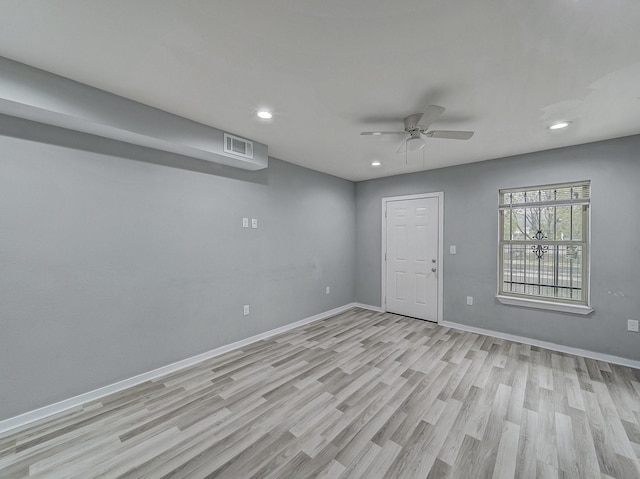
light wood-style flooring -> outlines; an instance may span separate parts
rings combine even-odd
[[[355,309],[225,354],[176,373],[140,385],[0,436],[0,477],[5,478],[228,478],[465,478],[640,478],[640,370],[555,352],[523,344],[460,331],[396,315]]]

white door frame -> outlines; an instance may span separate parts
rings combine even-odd
[[[433,192],[427,193],[388,197],[382,197],[382,203],[381,216],[382,220],[381,243],[381,262],[382,266],[381,271],[382,275],[381,280],[381,309],[386,312],[386,271],[387,263],[385,259],[385,255],[387,250],[387,241],[386,237],[387,221],[386,215],[387,207],[387,203],[393,201],[418,199],[427,198],[439,198],[438,205],[439,209],[438,214],[438,249],[437,278],[438,294],[437,323],[440,324],[443,320],[443,274],[444,240],[444,192]]]

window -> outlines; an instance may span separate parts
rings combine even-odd
[[[589,225],[590,181],[573,183],[499,190],[499,284],[498,299],[504,303],[525,305],[586,314],[592,310],[588,308],[589,288]]]

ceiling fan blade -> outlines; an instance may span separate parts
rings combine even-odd
[[[396,153],[397,154],[405,152],[407,147],[406,145],[406,141],[407,140],[403,141],[397,150]]]
[[[408,134],[404,131],[372,131],[370,132],[362,132],[359,134],[364,135],[380,136],[383,135],[397,135],[399,134],[404,135]]]
[[[418,122],[424,129],[426,129],[441,116],[445,112],[445,108],[440,106],[434,105],[429,105],[424,113]]]
[[[451,139],[464,140],[468,140],[474,135],[474,131],[459,131],[437,130],[433,130],[424,134],[428,137],[433,138]]]

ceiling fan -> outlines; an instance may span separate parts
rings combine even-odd
[[[405,149],[409,151],[417,151],[423,148],[425,144],[422,135],[432,138],[467,140],[473,136],[474,131],[442,130],[428,130],[430,125],[436,121],[441,116],[445,110],[442,106],[429,105],[424,113],[413,114],[408,116],[404,120],[404,131],[379,131],[361,132],[361,135],[370,135],[374,136],[387,135],[404,135],[409,134],[409,136],[402,144],[397,152],[399,153]]]

